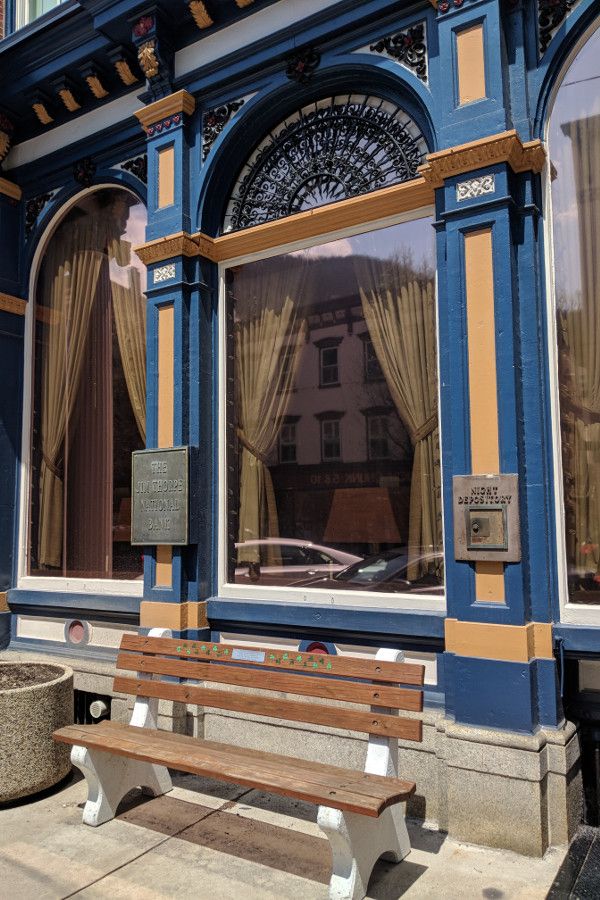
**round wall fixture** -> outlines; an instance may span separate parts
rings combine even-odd
[[[66,643],[72,646],[86,646],[91,641],[91,627],[88,622],[84,622],[80,620],[75,619],[71,620],[67,620],[65,624],[64,634]]]

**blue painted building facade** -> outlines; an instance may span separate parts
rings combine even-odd
[[[424,814],[460,837],[534,853],[567,840],[578,820],[580,742],[573,723],[596,718],[596,659],[600,653],[600,619],[592,605],[569,596],[560,449],[552,214],[554,173],[548,138],[555,98],[575,58],[595,36],[600,17],[594,0],[457,0],[433,4],[386,0],[314,2],[221,0],[140,4],[102,0],[67,0],[19,29],[19,11],[9,6],[0,51],[0,384],[0,584],[11,620],[10,649],[101,660],[113,658],[120,631],[178,619],[185,636],[221,635],[259,641],[320,642],[330,651],[392,645],[431,662],[428,690],[431,736],[427,751],[447,766],[445,799],[423,790],[429,808]],[[234,243],[245,229],[224,225],[244,168],[264,139],[300,110],[323,98],[350,95],[379,98],[401,110],[427,147],[416,177],[427,193],[435,237],[444,572],[444,592],[432,601],[389,597],[369,606],[337,593],[330,601],[307,592],[273,599],[270,591],[223,591],[225,466],[223,288],[228,259],[241,266],[262,253],[310,240],[302,230],[277,234],[251,221],[257,243]],[[171,444],[195,446],[194,467],[200,493],[192,512],[197,540],[165,558],[152,547],[144,549],[143,581],[63,577],[36,578],[28,567],[31,497],[30,447],[35,440],[34,305],[42,258],[61,219],[84,196],[114,188],[125,190],[148,210],[141,257],[147,268],[145,445],[164,446],[161,436],[161,310],[172,309]],[[492,569],[455,559],[452,477],[485,472],[519,475],[521,561]],[[480,385],[469,343],[485,321],[475,321],[485,291],[492,297],[498,470],[477,468],[475,458],[486,445],[474,398]],[[468,254],[468,237],[491,234],[491,291]],[[476,799],[470,813],[458,813],[455,792],[472,776]],[[360,231],[360,211],[320,233],[338,238]],[[528,798],[498,810],[481,798],[497,789]],[[493,747],[490,769],[470,763],[466,746]],[[394,209],[383,205],[380,217],[368,211],[364,229],[394,221]],[[503,771],[514,753],[518,788]],[[417,760],[414,770],[433,780],[432,768]],[[163,604],[187,608],[171,619]],[[396,221],[410,210],[400,199]],[[369,192],[349,191],[343,203]],[[481,822],[496,817],[494,831]]]

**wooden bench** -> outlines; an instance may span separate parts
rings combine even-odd
[[[380,856],[399,862],[411,851],[404,818],[406,802],[415,790],[415,784],[398,778],[398,739],[421,741],[422,724],[419,718],[401,718],[397,710],[421,711],[424,667],[397,662],[400,651],[380,649],[375,659],[303,653],[271,648],[251,648],[209,642],[170,639],[165,629],[154,629],[148,637],[124,635],[116,667],[138,673],[132,677],[116,676],[114,691],[137,696],[129,726],[108,721],[97,725],[64,727],[53,734],[55,740],[74,745],[71,758],[87,779],[89,794],[82,820],[96,827],[115,816],[119,802],[128,791],[139,786],[156,797],[172,789],[168,768],[213,778],[318,804],[318,823],[331,843],[334,870],[330,884],[330,898],[364,898],[371,870]],[[364,772],[157,730],[157,714],[160,699],[369,734]],[[258,690],[316,698],[315,702],[251,693]],[[368,706],[368,710],[328,703],[323,701],[344,701]],[[236,690],[222,690],[189,681],[233,686]]]

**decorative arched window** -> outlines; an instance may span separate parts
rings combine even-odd
[[[110,578],[139,578],[142,571],[140,553],[130,545],[131,451],[145,447],[146,378],[144,268],[131,249],[145,240],[146,207],[126,190],[106,188],[83,196],[65,215],[51,237],[43,255],[35,292],[33,362],[32,425],[30,459],[28,564],[29,575]]]
[[[444,593],[436,343],[435,244],[432,215],[422,209],[390,221],[389,213],[379,221],[332,235],[324,231],[298,245],[268,249],[226,269],[227,371],[224,408],[228,413],[226,458],[228,543],[221,587],[224,596],[242,596],[254,583],[261,586],[261,598],[285,599],[294,588],[309,592],[312,599],[330,601],[334,592],[361,603],[377,602],[377,595],[411,594],[409,605]],[[418,126],[395,104],[367,95],[345,94],[314,102],[291,114],[261,141],[242,169],[229,202],[224,230],[236,231],[412,180],[428,149]]]
[[[550,119],[549,144],[551,167],[554,267],[559,384],[566,555],[568,572],[569,602],[600,604],[600,29],[585,43],[565,73],[558,91]]]
[[[349,94],[329,97],[312,103],[293,113],[277,126],[262,140],[244,166],[232,194],[225,218],[224,231],[230,231],[256,225],[329,203],[360,195],[414,178],[428,150],[424,137],[415,122],[397,105],[377,97],[359,94]]]

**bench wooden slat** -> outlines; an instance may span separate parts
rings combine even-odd
[[[301,760],[265,751],[252,750],[218,742],[201,739],[202,754],[204,758],[213,760],[216,766],[223,760],[236,764],[243,758],[243,764],[252,766],[256,772],[273,772],[286,775],[292,779],[297,778],[300,771],[303,780],[323,785],[346,786],[352,783],[352,791],[385,800],[390,796],[390,786],[384,777],[308,760]],[[158,730],[155,734],[155,741],[160,745],[161,741],[171,748],[177,747],[184,755],[194,754],[199,739]],[[412,783],[399,779],[393,779],[401,784],[406,791],[411,789]],[[102,723],[103,728],[115,727],[120,730],[124,727],[118,723]]]
[[[397,663],[352,657],[302,653],[290,650],[219,644],[215,642],[180,640],[165,638],[152,638],[138,635],[124,634],[120,649],[156,655],[174,656],[185,659],[195,658],[206,660],[213,659],[225,664],[230,663],[246,666],[258,666],[283,670],[306,672],[321,671],[326,674],[342,677],[346,676],[396,684],[400,683],[421,686],[424,681],[424,665]],[[247,657],[253,654],[264,654],[264,659]]]
[[[361,773],[351,770],[337,769],[335,777],[326,775],[318,763],[311,764],[311,769],[299,768],[291,773],[287,764],[278,771],[276,754],[264,754],[265,765],[261,767],[255,756],[247,757],[245,749],[221,746],[229,751],[235,751],[236,757],[203,746],[204,742],[165,732],[158,732],[114,723],[110,726],[69,726],[54,733],[55,740],[65,743],[81,745],[127,757],[165,765],[175,769],[231,782],[249,787],[268,790],[278,794],[376,817],[389,805],[406,800],[414,791],[414,784],[396,779],[380,778],[387,788],[370,791]]]
[[[423,707],[423,692],[413,689],[395,687],[383,684],[371,685],[339,678],[302,675],[294,673],[265,671],[261,669],[222,665],[214,662],[203,662],[187,659],[176,659],[132,653],[119,653],[117,660],[118,669],[173,676],[271,691],[280,691],[296,694],[419,712]]]
[[[114,681],[114,690],[120,693],[171,700],[240,712],[247,712],[263,716],[315,724],[416,741],[422,740],[422,724],[420,720],[403,718],[391,715],[357,711],[341,707],[334,707],[320,704],[250,695],[241,693],[204,688],[195,685],[171,683],[118,676]]]
[[[295,758],[260,750],[255,750],[203,739],[200,739],[204,758],[211,759],[218,765],[220,760],[225,759],[237,764],[243,755],[244,764],[252,765],[257,771],[264,772],[273,771],[286,774],[291,778],[296,778],[300,772],[304,780],[309,780],[324,785],[335,784],[339,786],[348,785],[351,779],[353,791],[386,800],[390,793],[390,786],[384,777],[328,764]],[[185,754],[194,751],[199,739],[184,735],[160,731],[155,731],[156,741],[160,742],[163,734],[168,746],[177,746]],[[392,779],[392,781],[400,783],[406,791],[412,790],[412,783],[401,779]],[[123,726],[119,723],[112,723],[108,721],[101,724],[103,728],[115,727],[120,731]]]

